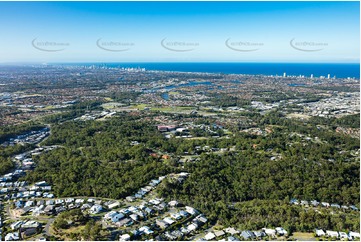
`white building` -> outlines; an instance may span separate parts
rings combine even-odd
[[[89,212],[92,214],[96,214],[101,212],[103,209],[101,205],[96,204],[91,207]]]
[[[275,229],[278,234],[281,235],[287,235],[287,232],[284,228],[280,227],[276,227]]]
[[[340,239],[348,239],[348,237],[347,233],[343,232],[339,232]]]
[[[23,223],[23,221],[19,221],[12,223],[10,226],[12,230],[16,230],[16,229],[20,228],[20,227]]]
[[[321,229],[316,229],[315,232],[316,236],[321,237],[326,235],[325,232]]]
[[[196,215],[194,214],[198,213],[198,211],[192,207],[187,206],[185,207],[187,212],[193,215]]]
[[[263,228],[262,230],[269,236],[275,236],[276,234],[276,230],[274,229]]]
[[[167,217],[163,219],[163,221],[171,225],[172,224],[174,223],[174,220],[170,219],[172,218]]]
[[[130,235],[128,234],[124,234],[120,236],[119,241],[129,241],[130,239]]]
[[[329,237],[334,237],[338,238],[339,237],[339,233],[337,231],[333,231],[327,230],[326,233]]]
[[[120,205],[121,204],[117,201],[114,202],[108,205],[109,210],[110,209],[113,209],[119,207]]]
[[[110,219],[118,213],[115,211],[111,211],[106,214],[104,216],[105,219]]]
[[[232,235],[240,233],[241,232],[237,230],[232,227],[228,227],[230,228],[226,228],[225,231],[228,233],[232,234]]]
[[[356,232],[354,232],[350,231],[349,233],[349,237],[354,238],[360,238],[360,233]]]
[[[197,229],[198,227],[198,225],[194,223],[193,223],[187,226],[187,228],[188,231],[193,231]]]
[[[5,241],[14,241],[19,240],[19,233],[17,232],[13,232],[15,233],[8,233],[5,237]]]
[[[167,204],[172,207],[176,207],[178,204],[178,202],[174,200],[172,201],[171,201]]]
[[[21,226],[23,228],[37,228],[41,226],[39,222],[33,220],[29,220],[31,221],[28,221]]]
[[[210,232],[209,233],[204,236],[206,237],[204,237],[207,241],[212,240],[216,237],[214,233]]]

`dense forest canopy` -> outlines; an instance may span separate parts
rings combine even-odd
[[[314,118],[307,121],[289,120],[282,113],[275,111],[264,115],[248,114],[258,128],[270,130],[266,135],[257,135],[247,132],[243,128],[233,129],[233,133],[225,138],[186,139],[166,138],[158,131],[155,123],[142,116],[134,116],[121,113],[112,118],[101,121],[68,121],[52,125],[52,134],[43,144],[48,145],[59,145],[59,147],[36,158],[37,166],[34,171],[28,174],[26,179],[33,182],[41,180],[45,180],[51,183],[57,196],[94,196],[120,199],[135,193],[140,187],[147,184],[153,178],[175,172],[187,171],[191,175],[182,183],[169,179],[165,180],[156,191],[168,200],[176,199],[200,209],[210,218],[211,223],[220,223],[224,225],[235,225],[241,228],[254,229],[267,226],[283,226],[290,230],[309,231],[317,227],[333,229],[346,227],[355,230],[359,225],[358,214],[350,211],[345,214],[331,215],[329,211],[318,213],[313,210],[306,211],[301,207],[290,206],[289,202],[291,198],[322,201],[344,205],[359,205],[359,161],[353,152],[359,150],[359,139],[334,132],[334,124],[353,124],[356,116],[328,121]],[[196,161],[182,164],[177,161],[184,154],[198,156]],[[224,152],[212,152],[194,147],[224,148]],[[171,159],[165,160],[160,158],[162,154],[171,154]],[[132,141],[138,141],[139,145],[132,145]],[[149,154],[153,153],[159,154],[155,157]]]
[[[152,179],[168,173],[172,170],[170,167],[149,155],[150,151],[145,144],[152,144],[163,139],[162,135],[157,132],[155,127],[139,120],[137,121],[130,117],[123,117],[109,120],[102,122],[95,121],[81,122],[67,122],[52,128],[52,136],[43,143],[48,144],[56,144],[61,145],[61,147],[43,155],[37,161],[37,167],[34,172],[30,173],[27,178],[31,181],[36,181],[40,179],[44,179],[54,184],[54,190],[58,196],[71,196],[75,195],[94,196],[114,198],[120,198],[135,192],[141,186],[148,183]],[[144,144],[144,145],[130,146],[133,139]]]

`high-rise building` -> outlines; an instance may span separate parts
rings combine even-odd
[[[286,77],[286,71],[283,75],[283,77]]]

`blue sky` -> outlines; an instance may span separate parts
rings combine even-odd
[[[360,43],[359,2],[0,2],[0,62],[153,62],[176,61],[251,62],[359,62]]]

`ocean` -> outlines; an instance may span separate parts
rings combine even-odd
[[[77,65],[105,65],[109,67],[115,67],[144,68],[147,70],[172,71],[189,72],[223,73],[228,74],[240,74],[263,75],[276,75],[283,76],[284,72],[287,76],[294,75],[298,76],[303,75],[307,77],[311,77],[311,73],[315,77],[325,76],[326,78],[329,73],[331,77],[345,78],[349,77],[360,79],[360,63],[237,63],[231,62],[233,63],[197,62],[193,63],[187,62],[169,62],[165,63],[157,62],[153,63],[77,63]]]

